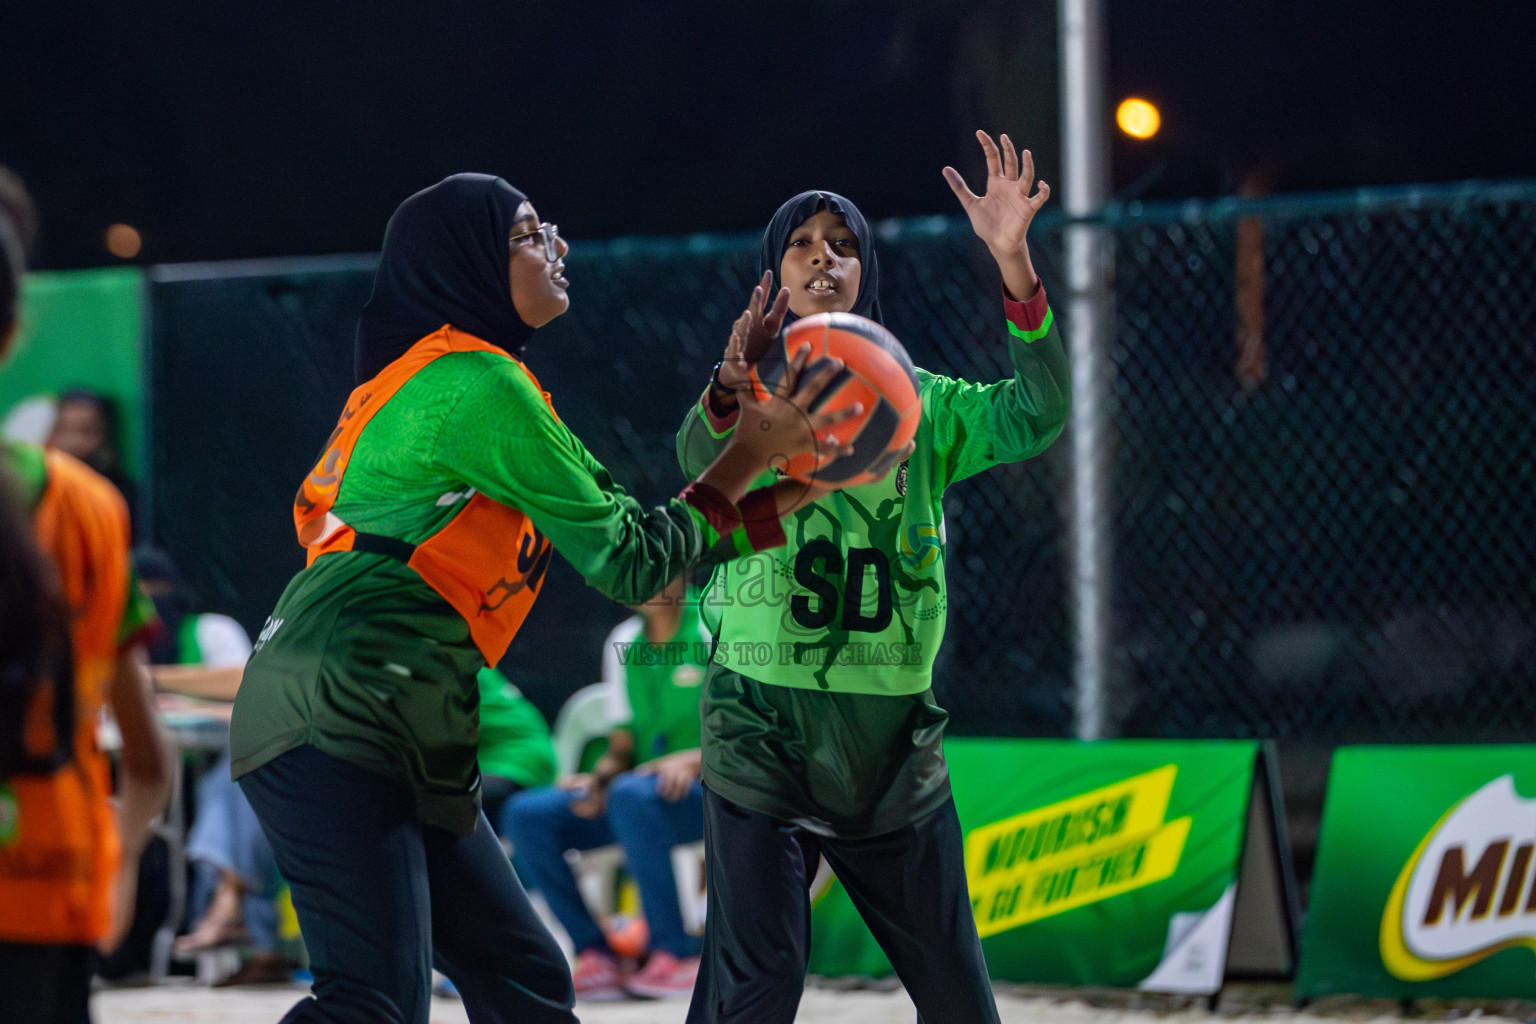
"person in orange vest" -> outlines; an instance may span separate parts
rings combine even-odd
[[[152,821],[164,806],[171,786],[171,748],[156,713],[144,645],[156,625],[153,606],[138,588],[130,566],[128,514],[123,499],[106,480],[69,455],[17,442],[0,442],[0,472],[5,478],[0,601],[0,1021],[86,1022],[94,953],[115,949],[131,924],[139,860]],[[17,302],[31,204],[13,176],[1,169],[0,206],[0,361],[17,336]],[[98,719],[109,706],[122,735],[119,789],[114,810],[110,766],[96,739]]]
[[[794,483],[747,490],[775,459],[819,451],[813,433],[843,417],[811,409],[842,364],[805,374],[798,392],[746,399],[734,442],[674,500],[648,511],[625,492],[560,419],[522,357],[534,331],[567,311],[566,244],[523,194],[498,177],[458,174],[405,200],[389,221],[371,298],[361,313],[356,339],[356,387],[295,500],[293,520],[310,562],[288,585],[259,636],[236,700],[232,722],[233,771],[260,819],[291,891],[315,979],[313,991],[284,1020],[427,1023],[433,962],[458,988],[472,1021],[574,1022],[571,968],[532,908],[483,812],[477,763],[477,671],[501,660],[540,589],[557,550],[595,587],[621,604],[639,605],[695,565],[729,560],[786,543],[778,513]]]

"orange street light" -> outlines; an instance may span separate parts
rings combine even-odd
[[[1147,139],[1156,134],[1160,127],[1161,119],[1159,111],[1152,103],[1137,97],[1130,97],[1121,102],[1116,111],[1116,122],[1120,129],[1128,135],[1138,139]]]

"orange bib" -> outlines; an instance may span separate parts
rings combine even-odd
[[[72,760],[53,774],[20,776],[0,783],[0,811],[0,941],[58,944],[91,944],[103,936],[109,925],[111,888],[121,850],[110,803],[110,772],[106,756],[98,749],[95,730],[118,656],[120,630],[129,591],[129,539],[126,507],[111,485],[71,457],[50,451],[46,457],[47,483],[34,514],[33,527],[40,548],[56,568],[72,613],[71,635],[77,705]],[[35,708],[28,721],[29,734],[48,719],[47,709]]]
[[[476,492],[453,518],[429,538],[413,546],[399,540],[359,533],[335,515],[333,510],[345,472],[360,435],[375,414],[418,372],[439,357],[456,352],[485,351],[508,357],[499,348],[447,326],[416,343],[378,375],[353,391],[322,454],[295,497],[293,515],[299,542],[307,549],[309,565],[323,554],[354,550],[376,551],[400,558],[467,621],[476,647],[490,666],[500,661],[535,601],[552,556],[552,546],[524,513]]]

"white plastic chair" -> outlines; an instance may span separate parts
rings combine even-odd
[[[551,731],[559,773],[563,778],[579,771],[581,756],[590,742],[606,737],[610,730],[608,712],[607,689],[605,683],[594,683],[578,689],[564,703],[557,714]]]
[[[578,689],[561,705],[551,731],[561,777],[577,773],[583,752],[592,741],[605,738],[610,730],[606,684],[594,683]],[[624,862],[622,848],[615,844],[578,853],[571,851],[567,855],[585,902],[599,921],[607,920],[615,911],[617,892],[617,872]],[[672,859],[678,886],[679,904],[685,926],[691,934],[702,934],[704,914],[703,864],[703,842],[699,841],[672,848]]]

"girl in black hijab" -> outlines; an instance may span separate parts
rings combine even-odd
[[[833,192],[812,190],[800,193],[780,206],[765,230],[759,260],[759,274],[771,275],[772,293],[785,286],[781,278],[784,256],[790,247],[791,237],[795,230],[822,211],[840,218],[856,244],[854,250],[860,265],[858,287],[851,304],[844,310],[884,324],[879,301],[879,277],[873,234],[863,215],[851,201]],[[783,327],[799,318],[792,305],[784,314]]]
[[[947,714],[932,696],[931,679],[947,610],[942,496],[951,483],[994,465],[1030,458],[1048,447],[1063,427],[1069,402],[1065,352],[1030,259],[1024,234],[1049,193],[1043,182],[1034,194],[1031,156],[978,132],[988,166],[986,193],[976,197],[951,167],[943,172],[997,263],[1003,286],[1000,334],[1015,372],[1010,379],[980,384],[917,370],[923,415],[907,459],[886,479],[829,493],[816,487],[812,503],[794,511],[788,544],[743,567],[718,566],[704,607],[719,609],[715,653],[704,680],[701,707],[708,906],[705,941],[688,1021],[787,1024],[794,1019],[807,967],[810,906],[806,888],[824,856],[911,994],[921,1020],[963,1024],[994,1024],[998,1019],[967,890],[961,832],[941,746]],[[733,330],[725,357],[678,438],[684,471],[708,462],[734,432],[747,369],[755,358],[783,358],[774,341],[782,321],[817,313],[844,312],[881,320],[875,240],[858,207],[834,192],[801,192],[779,208],[763,236],[761,286]],[[772,600],[763,600],[763,578],[773,579]]]
[[[488,342],[520,361],[535,328],[523,320],[513,303],[504,266],[509,236],[528,197],[502,179],[485,174],[458,174],[405,200],[389,220],[371,297],[361,312],[356,332],[355,365],[357,384],[369,380],[428,334],[447,324]],[[562,256],[569,249],[561,239],[558,244]],[[563,261],[556,277],[563,281]]]
[[[742,405],[754,426],[672,502],[647,511],[625,493],[561,421],[521,357],[534,332],[567,310],[566,244],[520,192],[495,176],[456,175],[405,200],[387,226],[380,265],[356,334],[357,387],[294,502],[295,525],[310,560],[282,595],[247,664],[231,721],[232,770],[262,823],[292,894],[315,977],[314,996],[294,1007],[285,1021],[426,1023],[433,963],[454,981],[473,1021],[571,1022],[570,967],[532,910],[483,814],[476,756],[479,669],[499,662],[537,595],[556,549],[595,587],[621,604],[640,604],[693,565],[784,542],[777,516],[742,526],[753,508],[774,508],[773,492],[746,493],[773,455],[812,450],[814,431],[836,419],[806,409],[837,369],[808,374],[803,397]]]

